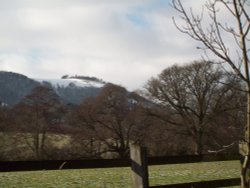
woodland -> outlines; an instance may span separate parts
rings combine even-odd
[[[147,147],[149,156],[184,155],[195,155],[211,153],[238,153],[238,142],[242,140],[246,118],[246,93],[244,89],[244,83],[234,74],[227,71],[219,65],[209,61],[200,60],[182,65],[174,65],[165,69],[157,76],[148,80],[143,89],[132,92],[121,86],[109,83],[105,84],[98,96],[85,98],[80,105],[67,106],[61,102],[51,88],[44,86],[37,87],[19,103],[11,107],[1,105],[0,112],[0,160],[36,160],[69,159],[104,158],[129,158],[129,143],[136,143]]]

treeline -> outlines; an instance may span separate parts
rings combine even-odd
[[[244,102],[246,98],[243,85],[235,75],[210,62],[199,61],[182,66],[175,65],[164,70],[156,77],[149,80],[141,92],[129,92],[123,87],[112,84],[105,85],[98,96],[85,99],[80,106],[65,106],[58,100],[58,96],[48,88],[40,86],[36,88],[18,104],[11,109],[3,105],[0,109],[0,160],[7,160],[65,159],[102,158],[127,158],[129,154],[129,143],[134,142],[148,147],[150,156],[200,154],[216,152],[238,153],[238,142],[243,138],[243,127],[245,123],[246,109]]]

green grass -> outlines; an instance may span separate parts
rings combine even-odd
[[[0,160],[2,155],[5,161],[6,160],[28,160],[33,159],[36,157],[36,153],[34,151],[35,140],[33,139],[33,135],[30,133],[26,133],[6,132],[0,132]],[[60,134],[48,133],[47,132],[46,137],[45,145],[49,147],[49,148],[60,149],[64,148],[65,146],[69,146],[71,141],[71,137],[68,135]],[[21,151],[23,152],[18,152]]]
[[[131,188],[131,172],[130,168],[110,168],[108,169],[95,169],[73,170],[42,171],[22,172],[16,172],[0,173],[0,187],[3,188]],[[186,164],[171,165],[151,166],[149,167],[150,185],[160,185],[176,183],[197,181],[217,179],[240,177],[240,165],[238,161],[227,161],[225,162],[218,162]]]
[[[234,178],[240,177],[240,162],[238,161],[226,161],[222,162],[216,162],[188,164],[165,165],[163,166],[154,166],[150,167],[150,184],[153,185],[159,185],[179,183],[199,181],[203,181],[219,179]]]

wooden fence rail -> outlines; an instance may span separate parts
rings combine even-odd
[[[131,163],[129,159],[87,159],[85,160],[52,160],[32,161],[1,161],[0,164],[0,172],[21,171],[25,171],[44,170],[49,170],[70,169],[81,169],[102,168],[123,167],[129,167]]]
[[[132,171],[139,175],[142,179],[138,182],[142,181],[141,187],[136,184],[137,188],[148,188],[148,178],[147,165],[155,165],[176,164],[187,163],[208,162],[219,161],[240,160],[240,155],[203,155],[177,156],[155,157],[151,157],[147,158],[143,153],[141,156],[141,151],[146,151],[139,147],[138,146],[134,152],[137,154],[136,160],[133,155],[130,159],[108,159],[74,160],[54,160],[32,161],[0,161],[0,172],[21,171],[47,170],[70,169],[80,169],[101,168],[124,167],[128,167],[132,166]],[[155,186],[150,186],[150,188],[195,188],[202,187],[206,188],[235,186],[240,185],[240,178],[232,178],[230,179],[218,180],[199,182],[186,183]],[[139,156],[136,150],[139,150]]]
[[[240,185],[241,181],[240,178],[236,178],[216,180],[197,182],[186,183],[154,186],[149,186],[148,175],[148,164],[154,164],[153,161],[148,160],[146,153],[146,149],[134,144],[130,144],[130,153],[132,168],[133,174],[132,172],[133,182],[132,187],[135,188],[209,188],[224,187],[235,186]],[[236,160],[241,158],[238,156],[232,156],[218,155],[214,156],[210,155],[203,155],[199,156],[178,156],[163,158],[156,163],[169,164],[191,163],[198,162],[208,162],[215,161]]]
[[[124,167],[131,167],[131,159],[87,159],[85,160],[53,160],[31,161],[0,161],[0,172],[17,171],[24,171],[43,170],[47,170],[70,169],[80,169],[101,168]],[[147,157],[148,165],[156,165],[173,164],[190,163],[205,162],[222,161],[239,160],[241,156],[237,155],[223,155],[204,155],[196,156],[198,155],[182,156],[176,156],[154,157]]]
[[[239,186],[240,184],[240,178],[231,178],[229,179],[214,180],[208,181],[196,182],[186,183],[182,183],[166,185],[154,186],[150,186],[150,188],[211,188],[222,187]]]

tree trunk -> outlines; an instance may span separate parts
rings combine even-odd
[[[40,156],[39,147],[39,133],[37,132],[31,134],[35,134],[33,136],[34,148],[36,156],[36,157],[38,160]]]
[[[202,143],[203,137],[203,132],[200,128],[193,137],[192,137],[195,144],[195,155],[201,155],[203,151],[203,141]]]
[[[250,160],[250,153],[249,155],[250,147],[250,85],[248,82],[247,85],[247,120],[245,130],[245,138],[244,142],[240,143],[239,149],[242,156],[243,157],[241,163],[242,170],[241,171],[241,187],[244,188],[250,188],[250,168],[249,164]]]
[[[46,134],[46,132],[45,127],[43,131],[41,134],[41,141],[40,154],[40,158],[43,159],[44,159],[45,149]]]

